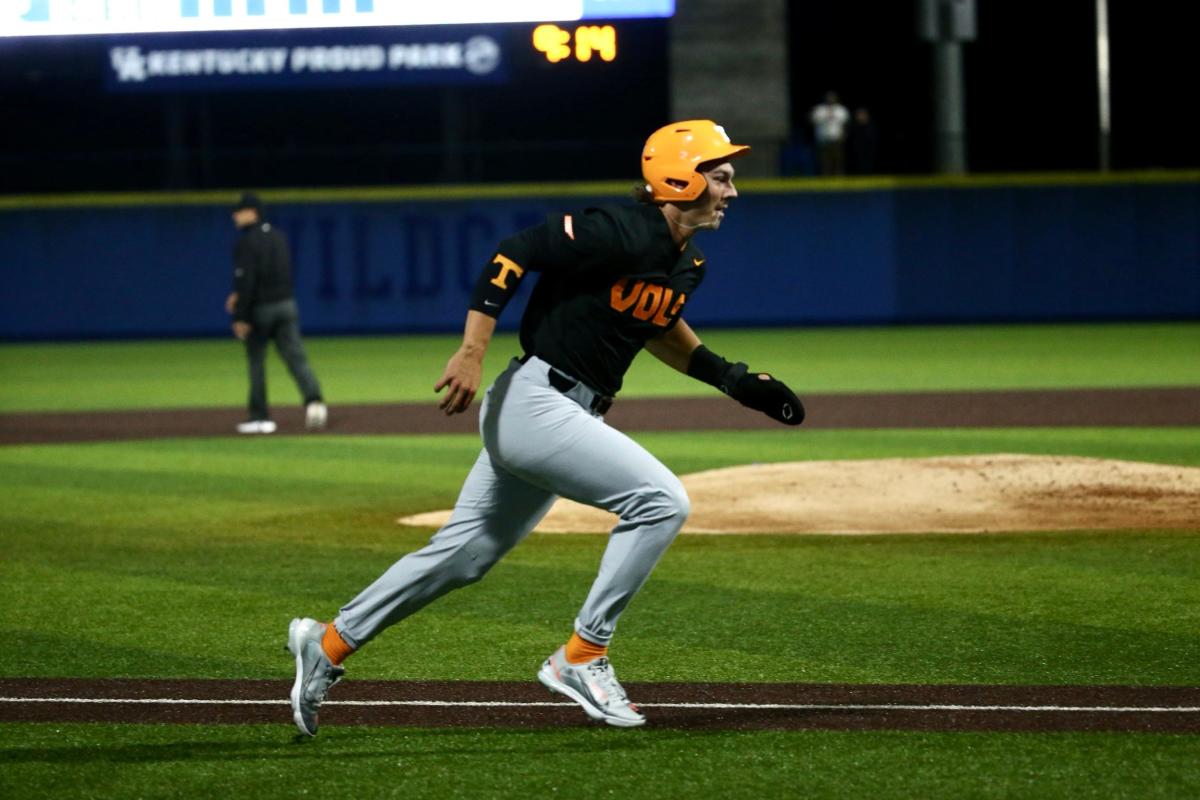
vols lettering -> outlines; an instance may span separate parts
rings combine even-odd
[[[647,320],[660,327],[667,327],[674,318],[678,316],[686,300],[686,294],[681,293],[676,297],[673,289],[661,285],[638,280],[630,287],[628,278],[622,278],[612,285],[609,305],[618,312],[623,313],[632,309],[631,313],[636,319]]]

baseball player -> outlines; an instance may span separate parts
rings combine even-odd
[[[525,354],[513,359],[485,393],[479,417],[483,448],[463,486],[452,515],[425,547],[402,558],[346,605],[330,624],[299,617],[290,623],[287,648],[295,657],[296,675],[291,697],[294,720],[302,734],[316,734],[319,708],[327,692],[344,674],[343,660],[383,631],[451,590],[475,582],[536,526],[559,495],[617,514],[598,572],[566,643],[547,658],[537,674],[544,686],[577,702],[590,717],[620,727],[640,726],[646,720],[618,681],[606,653],[619,618],[680,529],[689,513],[689,500],[679,479],[640,445],[603,422],[629,366],[642,347],[673,368],[721,389],[739,402],[792,426],[801,423],[805,411],[796,395],[781,381],[728,361],[703,346],[683,318],[684,308],[705,277],[706,257],[691,240],[698,230],[717,230],[736,193],[732,161],[749,149],[732,143],[721,126],[704,119],[671,124],[651,134],[643,149],[641,203],[549,215],[545,222],[502,240],[478,281],[467,316],[462,345],[450,359],[434,391],[446,391],[438,405],[448,416],[466,411],[481,384],[482,362],[498,316],[529,272],[541,273],[521,322],[520,341]]]

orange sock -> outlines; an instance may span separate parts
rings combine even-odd
[[[573,633],[565,647],[565,655],[568,662],[574,664],[586,663],[606,655],[607,651],[607,646],[596,644],[580,637],[577,633]]]
[[[334,665],[340,665],[345,658],[354,652],[353,648],[349,646],[339,634],[333,621],[326,624],[321,644],[326,655]]]

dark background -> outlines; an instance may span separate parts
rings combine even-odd
[[[4,122],[0,129],[0,192],[355,185],[454,182],[627,179],[645,133],[669,120],[668,22],[620,21],[619,57],[614,63],[548,63],[529,46],[514,46],[510,83],[500,87],[427,87],[115,94],[104,89],[102,71],[113,37],[0,40],[0,85]],[[1096,169],[1098,162],[1094,0],[977,0],[979,39],[964,45],[969,162],[972,172]],[[837,90],[847,106],[869,108],[879,131],[879,173],[928,173],[933,165],[931,47],[917,38],[911,1],[875,3],[794,2],[787,17],[792,135],[802,145],[811,138],[806,114],[828,89]],[[1109,0],[1114,169],[1197,167],[1197,127],[1190,108],[1198,67],[1183,4]],[[497,28],[516,42],[527,42],[532,24]]]
[[[1095,169],[1098,165],[1098,95],[1096,65],[1095,0],[976,0],[978,39],[963,45],[969,162],[973,172]],[[871,110],[880,130],[880,169],[885,172],[918,173],[932,170],[933,135],[932,48],[916,37],[912,3],[791,3],[790,31],[792,119],[795,128],[829,88],[838,91],[846,107],[866,106]],[[1151,0],[1108,0],[1112,129],[1112,167],[1117,169],[1195,167],[1200,165],[1196,144],[1200,131],[1188,106],[1200,69],[1188,5]]]

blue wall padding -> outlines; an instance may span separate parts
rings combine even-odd
[[[708,279],[688,304],[687,319],[696,326],[1168,318],[1200,316],[1200,183],[1152,183],[1126,185],[746,193],[734,203],[720,232],[699,234],[698,243],[708,256]],[[143,206],[0,211],[0,337],[11,339],[215,335],[228,332],[222,301],[229,289],[234,233],[226,208],[205,205]],[[499,238],[541,219],[545,213],[589,204],[575,197],[443,202],[342,202],[285,204],[271,210],[272,218],[294,244],[297,293],[306,332],[380,332],[460,330],[472,284]],[[514,328],[530,284],[527,280],[517,303],[502,317],[502,328]]]

